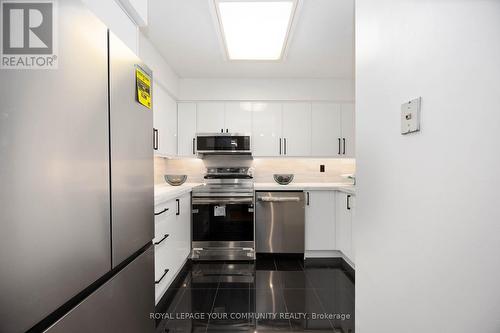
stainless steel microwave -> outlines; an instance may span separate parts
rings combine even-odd
[[[219,154],[244,155],[251,155],[251,144],[250,135],[234,133],[200,133],[196,135],[196,145],[198,154],[211,154],[215,155]]]

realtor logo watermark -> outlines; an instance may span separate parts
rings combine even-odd
[[[57,45],[57,31],[56,0],[33,0],[29,1],[17,0],[0,0],[1,36],[1,57],[0,68],[5,69],[56,69],[58,64]]]

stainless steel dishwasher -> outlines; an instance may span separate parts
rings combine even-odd
[[[301,191],[274,191],[272,192],[256,192],[256,205],[255,209],[256,223],[256,252],[261,253],[304,253],[305,223],[305,194]]]

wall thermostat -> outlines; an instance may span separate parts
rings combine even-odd
[[[409,101],[401,106],[401,134],[405,135],[411,133],[420,131],[420,117],[421,101],[421,97]]]

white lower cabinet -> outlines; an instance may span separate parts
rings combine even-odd
[[[190,252],[191,218],[191,193],[187,193],[172,200],[155,204],[155,238],[153,239],[155,250],[155,304],[159,301],[174,279],[182,267]]]
[[[337,210],[336,219],[336,243],[337,249],[343,253],[353,264],[354,262],[354,250],[352,234],[353,212],[354,202],[355,196],[341,192],[337,192],[336,205]]]
[[[335,191],[306,191],[305,232],[305,251],[330,251],[336,249],[335,224]]]

